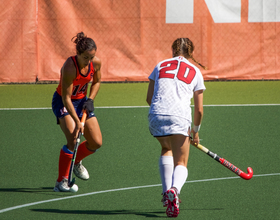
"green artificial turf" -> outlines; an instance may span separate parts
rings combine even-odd
[[[65,138],[56,121],[51,109],[51,97],[57,85],[0,85],[0,108],[1,160],[2,168],[0,172],[2,179],[0,183],[0,219],[94,219],[129,219],[166,218],[165,211],[161,203],[161,188],[158,170],[159,143],[149,134],[147,116],[148,108],[138,108],[137,106],[148,106],[145,102],[147,83],[102,83],[100,91],[95,101],[96,108],[95,112],[100,125],[103,137],[103,145],[100,150],[84,160],[83,164],[89,169],[90,177],[89,181],[76,180],[80,190],[74,194],[56,193],[52,191],[57,175],[59,151],[65,143]],[[250,180],[243,180],[198,149],[191,147],[188,166],[189,175],[180,195],[182,202],[180,206],[180,214],[177,219],[255,219],[276,219],[280,216],[279,205],[279,185],[280,178],[278,164],[280,160],[278,135],[280,120],[280,105],[232,106],[217,106],[217,104],[280,104],[279,95],[279,81],[246,81],[244,82],[206,82],[204,101],[205,105],[203,121],[200,132],[201,143],[220,156],[225,158],[244,171],[249,165],[254,169],[254,177]],[[105,106],[136,106],[132,108],[100,108]],[[8,108],[33,108],[17,110]],[[3,212],[7,208],[11,209]]]
[[[205,82],[206,90],[204,93],[204,105],[215,104],[265,104],[280,103],[280,81],[234,81],[230,82]],[[16,85],[0,85],[0,108],[6,108],[51,107],[51,100],[54,92],[58,84],[18,84]],[[102,83],[98,94],[95,100],[95,107],[106,106],[147,106],[146,97],[148,82],[142,83]]]

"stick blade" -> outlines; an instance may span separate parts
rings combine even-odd
[[[246,180],[250,180],[253,176],[253,169],[250,167],[248,167],[247,170],[248,173],[246,173],[242,172],[240,175],[240,177]]]

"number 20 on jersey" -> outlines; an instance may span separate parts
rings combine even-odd
[[[164,62],[160,65],[159,78],[167,78],[174,79],[175,77],[175,76],[181,81],[185,82],[186,84],[190,84],[194,78],[196,73],[196,70],[191,66],[184,62],[180,62],[177,60],[170,60],[172,61],[168,61]],[[177,73],[176,71],[177,69]]]

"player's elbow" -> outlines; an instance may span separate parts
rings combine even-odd
[[[203,106],[198,106],[200,107],[195,107],[195,112],[201,119],[203,116]]]

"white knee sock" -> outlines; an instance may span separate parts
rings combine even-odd
[[[161,156],[159,160],[159,166],[160,174],[161,178],[162,186],[163,193],[167,191],[170,187],[171,189],[172,182],[172,178],[174,167],[173,157],[171,156]]]
[[[172,187],[176,187],[178,191],[178,194],[180,194],[181,189],[186,181],[186,180],[188,176],[188,170],[185,166],[179,165],[175,167],[173,174]]]

